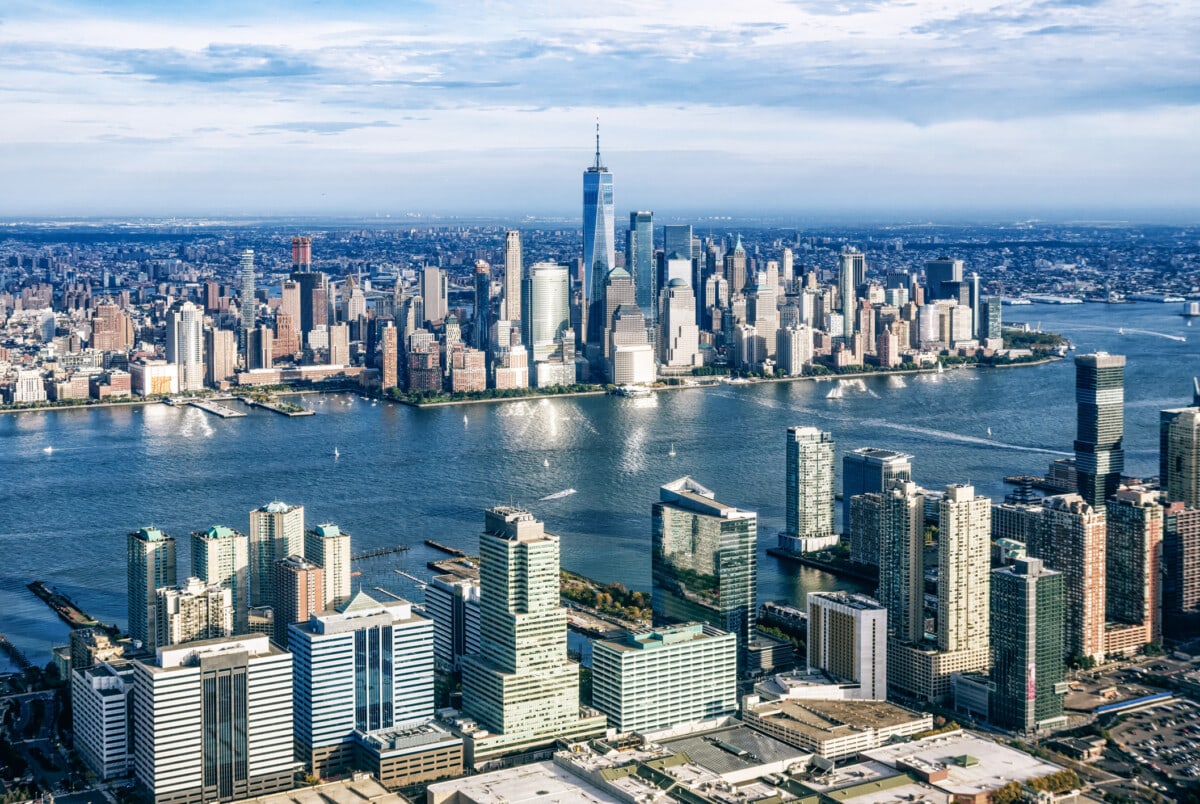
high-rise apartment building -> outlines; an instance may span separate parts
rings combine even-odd
[[[636,291],[636,302],[647,320],[652,321],[656,313],[657,291],[656,275],[654,259],[653,213],[648,211],[632,211],[630,215],[630,223],[626,244],[626,267],[633,278]]]
[[[812,545],[826,543],[835,532],[834,514],[835,498],[835,443],[831,434],[812,427],[793,426],[787,429],[786,442],[786,479],[785,502],[786,529],[780,536],[780,547],[797,553],[812,549]]]
[[[234,634],[246,634],[249,628],[248,611],[248,540],[246,535],[225,526],[215,525],[206,530],[193,533],[191,542],[192,574],[208,585],[215,584],[230,590],[233,598],[234,614]]]
[[[989,640],[991,499],[975,494],[971,485],[954,484],[947,486],[939,505],[938,564],[938,648],[943,651],[988,650]]]
[[[289,646],[296,662],[296,756],[317,775],[330,775],[353,764],[356,732],[369,733],[427,720],[433,716],[433,622],[413,612],[407,600],[379,602],[360,591],[338,610],[310,615],[307,623],[290,625]]]
[[[888,611],[889,636],[898,642],[914,644],[924,639],[924,585],[923,562],[924,538],[924,494],[912,481],[893,481],[889,490],[862,496],[873,503],[877,511],[879,555],[879,601]]]
[[[844,454],[842,467],[843,509],[842,532],[848,532],[850,525],[850,506],[853,496],[870,492],[884,492],[895,480],[912,481],[912,455],[883,449],[869,448],[860,448]]]
[[[435,658],[441,667],[458,670],[463,656],[478,653],[480,649],[480,583],[478,577],[462,577],[454,575],[442,575],[433,577],[425,589],[425,606],[427,615],[435,621],[434,640]]]
[[[839,254],[838,271],[838,291],[841,304],[843,330],[839,334],[849,343],[856,333],[854,313],[858,306],[857,289],[865,280],[865,255],[852,249]]]
[[[1124,390],[1123,383],[1125,356],[1100,353],[1075,356],[1076,372],[1077,435],[1074,445],[1079,494],[1092,508],[1102,510],[1107,499],[1117,491],[1124,466],[1123,431]]]
[[[304,556],[304,509],[302,505],[292,505],[279,501],[274,501],[250,511],[249,554],[249,606],[273,605],[274,563],[289,556]]]
[[[480,536],[480,653],[463,658],[463,708],[491,735],[474,738],[468,742],[469,762],[477,764],[505,753],[527,750],[563,739],[578,739],[604,732],[604,717],[581,712],[579,697],[579,667],[567,658],[566,612],[559,603],[559,537],[546,533],[543,524],[526,510],[500,505],[485,512],[485,527]]]
[[[266,634],[199,641],[158,649],[155,661],[134,663],[134,768],[137,779],[157,804],[190,804],[194,802],[228,802],[292,789],[295,764],[292,751],[293,705],[292,656],[271,646]]]
[[[198,391],[204,388],[204,373],[202,320],[203,316],[202,310],[190,302],[184,302],[169,312],[167,324],[166,353],[167,361],[178,366],[178,387],[181,392]]]
[[[128,628],[131,637],[148,650],[153,650],[158,644],[159,635],[157,589],[176,585],[176,544],[174,539],[156,528],[148,527],[129,533],[127,537],[127,582]]]
[[[234,377],[236,372],[237,344],[235,333],[231,330],[213,328],[205,331],[205,381],[209,384],[215,386]]]
[[[1042,559],[1048,568],[1063,572],[1065,595],[1065,651],[1069,661],[1089,657],[1098,661],[1105,656],[1106,528],[1104,509],[1094,509],[1078,493],[1045,497],[1042,502],[1042,522],[1028,546],[1028,556]]]
[[[1130,653],[1150,642],[1161,643],[1162,635],[1162,572],[1163,510],[1156,492],[1121,489],[1106,502],[1106,566],[1105,599],[1106,619],[1110,625],[1106,630],[1106,654]]]
[[[290,625],[306,623],[312,615],[325,611],[325,593],[323,583],[323,569],[315,563],[297,555],[292,555],[274,562],[273,568],[272,599],[274,642],[285,650],[288,645]]]
[[[207,584],[195,577],[189,577],[178,587],[161,588],[157,591],[159,636],[156,642],[159,647],[232,636],[234,625],[234,613],[232,593],[229,589],[213,584]]]
[[[1171,502],[1164,509],[1163,544],[1162,552],[1163,580],[1162,606],[1165,636],[1174,639],[1186,639],[1200,632],[1200,509],[1187,507],[1182,502]]]
[[[583,173],[583,238],[585,343],[599,345],[603,336],[602,313],[603,283],[608,271],[615,267],[615,212],[613,196],[613,176],[601,162],[599,142],[599,128],[597,124],[595,162]]]
[[[522,296],[523,269],[522,250],[520,232],[516,230],[511,230],[506,233],[505,244],[505,262],[503,286],[503,297],[501,301],[500,319],[516,323],[520,320],[523,311]]]
[[[1200,406],[1180,409],[1161,411],[1160,418],[1164,424],[1160,460],[1160,485],[1166,492],[1167,502],[1182,502],[1191,508],[1200,508]]]
[[[621,733],[654,731],[732,714],[737,710],[737,641],[735,635],[705,624],[698,623],[630,632],[619,639],[596,641],[593,651],[593,705],[608,716],[609,726]]]
[[[1061,721],[1063,713],[1064,671],[1064,575],[1046,567],[1039,558],[1019,558],[1010,566],[998,569],[991,573],[990,610],[993,663],[990,678],[995,685],[989,704],[991,720],[1007,728],[1030,732]]]
[[[756,552],[757,514],[716,501],[714,493],[687,476],[660,487],[660,501],[652,504],[652,606],[655,625],[694,622],[704,622],[737,635],[740,673],[746,666],[747,651],[756,634]]]
[[[858,689],[848,697],[860,700],[884,701],[887,693],[887,652],[888,610],[866,596],[841,592],[810,592],[807,599],[808,617],[807,666],[809,671],[825,671],[837,681],[858,684]]]
[[[241,293],[240,297],[241,327],[241,343],[243,352],[247,351],[250,332],[254,329],[256,321],[257,303],[255,296],[255,286],[254,253],[253,249],[246,249],[241,252],[240,263],[240,271]]]
[[[325,596],[324,608],[334,608],[341,605],[351,598],[351,535],[341,531],[337,525],[330,523],[323,523],[306,532],[304,538],[304,557],[322,567]]]

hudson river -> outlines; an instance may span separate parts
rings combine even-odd
[[[308,525],[332,520],[352,535],[355,552],[402,542],[412,546],[406,553],[362,563],[364,588],[379,585],[419,602],[422,592],[395,569],[427,579],[426,561],[444,556],[422,545],[426,537],[474,553],[485,507],[504,502],[525,505],[562,539],[563,568],[644,590],[649,584],[650,507],[661,484],[688,474],[715,491],[719,501],[759,512],[759,600],[800,601],[806,591],[849,587],[848,582],[765,555],[784,521],[784,432],[788,425],[812,425],[833,432],[839,454],[864,445],[912,452],[915,480],[934,490],[949,482],[970,482],[993,499],[1004,496],[1003,475],[1044,472],[1049,460],[1070,454],[1075,426],[1073,362],[1066,360],[1040,366],[873,378],[844,386],[843,400],[826,400],[830,382],[767,383],[659,393],[648,399],[582,397],[419,410],[345,395],[308,396],[318,415],[294,420],[257,408],[241,419],[220,419],[196,409],[157,405],[0,415],[0,630],[40,665],[49,661],[49,645],[66,641],[68,628],[24,586],[34,579],[46,580],[102,621],[125,624],[125,535],[151,524],[177,537],[181,581],[190,565],[188,533],[218,523],[247,531],[249,510],[274,499],[305,505]],[[1189,403],[1192,376],[1200,373],[1200,327],[1188,328],[1177,304],[1004,307],[1005,320],[1024,320],[1067,335],[1082,352],[1104,350],[1127,355],[1125,439],[1127,475],[1156,475],[1158,409]]]

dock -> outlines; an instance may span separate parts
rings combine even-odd
[[[197,408],[222,418],[237,418],[247,416],[245,412],[235,410],[226,406],[210,400],[200,399],[194,399],[187,402],[189,406]]]
[[[445,545],[430,539],[425,539],[424,543],[428,546],[452,556],[459,558],[463,558],[467,557],[466,553],[460,550]]]
[[[419,589],[425,589],[427,585],[426,581],[420,578],[398,569],[395,569],[394,572],[411,581],[414,582]]]
[[[33,663],[28,659],[22,651],[10,642],[5,634],[0,634],[0,651],[7,655],[11,662],[17,666],[19,670],[23,672],[33,667]]]
[[[292,417],[302,417],[315,415],[315,411],[287,403],[283,403],[272,400],[257,400],[250,397],[239,397],[240,401],[249,406],[254,407],[260,407],[285,416]]]
[[[397,553],[406,552],[411,548],[406,544],[398,544],[393,546],[379,548],[359,553],[352,555],[351,560],[356,561]]]
[[[100,626],[99,622],[77,607],[69,597],[58,592],[41,581],[35,581],[27,585],[28,589],[54,610],[63,621],[73,628],[82,628]]]
[[[767,554],[781,559],[794,561],[803,565],[822,570],[835,576],[846,577],[868,583],[877,584],[879,579],[877,573],[864,566],[860,568],[846,563],[834,563],[813,559],[804,555],[792,553],[776,547],[771,547],[766,549]]]

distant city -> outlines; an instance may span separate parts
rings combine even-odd
[[[560,537],[548,531],[534,505],[478,503],[484,526],[469,551],[427,539],[429,579],[394,570],[424,594],[414,601],[362,576],[362,562],[412,549],[407,543],[353,552],[352,535],[333,522],[306,522],[304,500],[265,500],[249,514],[209,501],[224,523],[185,534],[104,512],[104,527],[124,535],[126,627],[99,621],[45,577],[28,585],[72,630],[51,656],[30,656],[4,636],[0,646],[18,671],[0,679],[0,781],[6,801],[293,802],[777,802],[1197,800],[1200,758],[1200,381],[1162,377],[1158,432],[1158,474],[1137,478],[1125,468],[1126,356],[1083,349],[1037,323],[1039,305],[1154,305],[1178,318],[1179,328],[1149,333],[1178,347],[1200,313],[1200,228],[1026,222],[972,226],[902,225],[821,231],[658,222],[654,212],[631,210],[618,228],[613,174],[603,162],[598,132],[594,160],[582,173],[582,227],[468,225],[25,223],[0,226],[0,386],[12,428],[60,408],[136,403],[199,407],[198,417],[241,418],[255,405],[292,418],[298,431],[322,416],[320,392],[413,406],[591,393],[642,399],[660,391],[811,379],[832,407],[875,373],[893,378],[1074,360],[1074,396],[1056,400],[1056,414],[1075,419],[1075,442],[1034,448],[1058,454],[1046,468],[1004,478],[1013,488],[1003,501],[980,494],[968,478],[926,489],[913,478],[920,456],[876,445],[843,448],[838,482],[837,432],[796,417],[777,426],[787,460],[770,471],[784,484],[784,528],[774,533],[721,489],[727,467],[701,463],[658,487],[647,517],[650,588],[575,573],[562,572]],[[759,599],[760,556],[854,580],[866,591],[798,591],[790,602]],[[473,461],[440,468],[448,484]],[[345,507],[373,504],[366,489]]]

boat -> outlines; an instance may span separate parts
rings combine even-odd
[[[568,488],[568,489],[542,497],[540,501],[547,501],[559,499],[575,494],[576,490],[573,488]]]
[[[843,398],[844,393],[841,386],[837,385],[830,389],[825,398],[828,399],[839,400]]]
[[[676,455],[676,451],[674,447],[674,444],[672,443],[669,450],[668,455],[670,457],[675,457]]]
[[[333,454],[333,456],[335,460],[336,461],[340,459],[340,453],[336,445]]]
[[[944,373],[944,367],[942,362],[938,360],[937,365],[937,373],[940,374]]]
[[[993,435],[992,430],[993,429],[989,426],[987,429],[987,436],[990,437]]]
[[[52,454],[53,450],[53,446],[46,446],[46,447],[42,449],[45,454]]]
[[[544,468],[549,468],[549,463],[548,458],[544,458],[543,460],[543,464],[542,464]]]
[[[1119,328],[1118,331],[1117,331],[1119,335],[1123,335],[1126,333],[1125,332],[1123,328]]]
[[[466,424],[468,423],[468,417],[465,413],[463,416],[463,423]]]

